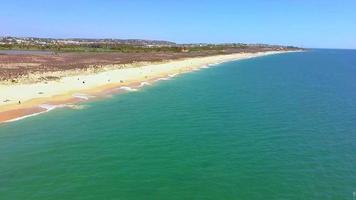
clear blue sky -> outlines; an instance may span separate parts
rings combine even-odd
[[[356,48],[356,0],[228,0],[207,0],[203,1],[185,0],[97,0],[70,0],[53,1],[47,0],[0,0],[0,35],[50,37],[66,38],[71,37],[100,38],[133,38],[170,40],[181,43],[198,42],[209,42],[213,43],[230,42],[263,43],[293,45],[307,47],[338,48]]]

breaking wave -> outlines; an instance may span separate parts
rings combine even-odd
[[[165,80],[163,81],[170,80],[170,78],[168,77],[161,77],[163,78],[159,78],[155,81]]]
[[[69,105],[62,104],[56,105],[46,104],[42,104],[37,107],[39,107],[46,110],[42,111],[34,113],[33,113],[23,116],[12,119],[5,121],[6,122],[12,122],[20,120],[31,117],[35,116],[48,112],[57,108],[69,107],[67,106]]]
[[[137,89],[126,86],[123,86],[118,89],[129,91],[137,91]]]
[[[146,82],[141,82],[139,86],[140,87],[142,87],[146,85],[152,85],[150,83]]]
[[[179,74],[176,73],[174,74],[167,75],[172,78],[173,77],[177,76]]]
[[[88,100],[93,97],[95,97],[90,95],[77,93],[75,94],[71,95],[75,98],[86,100]]]

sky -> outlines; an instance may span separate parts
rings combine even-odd
[[[119,0],[62,0],[58,1],[44,0],[0,0],[0,36],[6,36],[68,38],[134,38],[167,40],[179,43],[224,43],[228,42],[259,43],[290,45],[314,48],[351,48],[356,49],[356,0],[221,0]]]

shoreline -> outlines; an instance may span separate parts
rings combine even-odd
[[[291,52],[296,51],[268,51],[270,52],[247,53],[242,53],[201,57],[172,60],[162,63],[145,63],[141,65],[133,64],[127,68],[116,68],[112,64],[110,69],[105,71],[95,72],[83,75],[79,73],[75,75],[70,71],[66,77],[64,72],[64,77],[58,81],[33,83],[29,84],[0,85],[0,123],[12,122],[60,108],[81,109],[78,105],[80,102],[104,98],[111,95],[127,91],[135,91],[144,86],[152,84],[158,81],[170,79],[179,74],[195,71],[204,68],[226,62],[263,56]]]

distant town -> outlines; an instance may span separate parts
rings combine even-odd
[[[44,50],[58,52],[92,52],[90,51],[98,52],[113,51],[126,52],[157,51],[163,51],[184,52],[204,50],[220,50],[222,51],[233,48],[245,49],[264,48],[282,50],[294,48],[298,47],[277,45],[259,44],[229,43],[215,44],[203,43],[181,44],[169,41],[159,40],[129,39],[96,39],[74,38],[63,39],[51,38],[23,37],[15,37],[7,36],[5,37],[0,37],[0,50]]]

